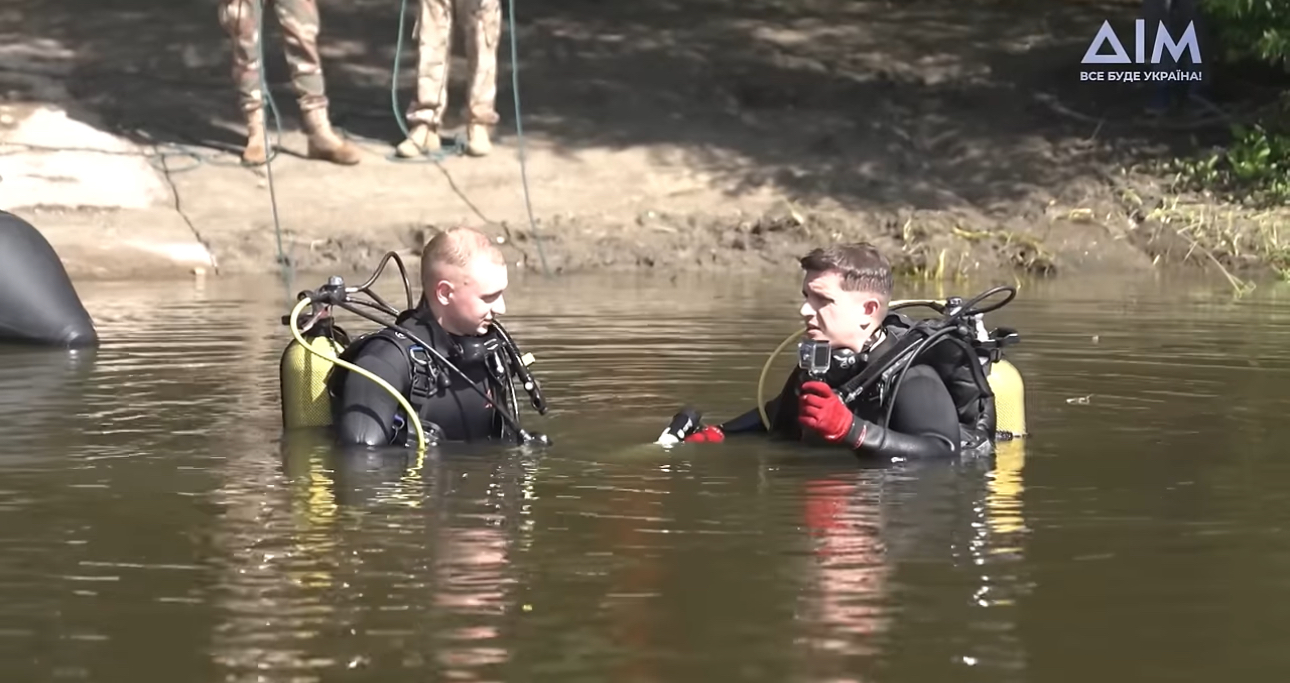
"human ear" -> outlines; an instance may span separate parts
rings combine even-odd
[[[454,291],[454,287],[452,283],[446,280],[440,280],[435,286],[434,291],[434,295],[441,305],[447,305],[449,302]]]
[[[871,332],[875,329],[880,326],[881,322],[878,318],[878,314],[881,309],[879,302],[875,299],[869,298],[862,303],[862,309],[864,316],[864,320],[861,324],[861,328],[866,332]]]

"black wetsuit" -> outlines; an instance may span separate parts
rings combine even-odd
[[[964,436],[955,402],[941,377],[930,366],[917,364],[909,368],[895,393],[890,422],[883,428],[891,392],[885,398],[870,390],[849,406],[856,420],[851,433],[837,445],[855,449],[857,455],[909,459],[948,457],[959,454]],[[800,385],[809,379],[803,370],[797,370],[789,378],[780,394],[766,403],[765,410],[771,422],[771,435],[795,440],[824,441],[810,433],[806,434],[798,421]],[[758,411],[754,409],[719,426],[727,434],[767,432]],[[863,362],[843,373],[833,371],[825,380],[834,390],[864,369]],[[893,341],[889,335],[871,354],[875,360],[892,347]],[[863,443],[854,444],[862,426],[866,428]]]
[[[428,441],[478,441],[500,438],[500,419],[494,407],[458,375],[424,352],[409,353],[409,346],[417,346],[388,330],[354,342],[342,357],[383,379],[419,409],[422,426]],[[334,411],[333,421],[337,440],[343,444],[403,445],[412,427],[408,425],[399,402],[385,389],[366,377],[337,368],[331,382]],[[460,348],[465,338],[449,334],[430,317],[428,310],[420,308],[400,316],[398,324],[429,344],[472,379],[491,397],[501,396],[500,384],[488,367],[489,357],[463,358]],[[428,373],[413,373],[413,363],[427,360],[432,370]],[[412,391],[415,382],[419,391]]]

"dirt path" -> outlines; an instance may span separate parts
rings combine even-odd
[[[1142,124],[1140,85],[1078,82],[1079,60],[1103,18],[1129,28],[1136,3],[1036,3],[932,0],[894,3],[835,0],[652,0],[630,4],[559,0],[519,8],[518,24],[528,181],[537,231],[529,224],[518,161],[509,67],[499,77],[500,130],[494,154],[483,159],[451,158],[440,164],[394,162],[387,158],[399,136],[388,93],[399,4],[393,0],[322,0],[324,53],[335,122],[371,152],[357,168],[299,159],[304,149],[274,26],[266,45],[274,88],[289,128],[272,172],[286,255],[302,270],[366,268],[386,249],[415,249],[435,227],[461,223],[483,226],[507,241],[518,264],[557,271],[591,268],[783,268],[805,249],[830,239],[859,236],[879,243],[906,269],[966,271],[1004,267],[1039,272],[1147,268],[1176,245],[1175,232],[1150,219],[1164,194],[1152,177],[1122,169],[1182,148],[1199,129]],[[32,0],[0,12],[0,85],[14,114],[0,118],[0,143],[38,103],[54,103],[76,119],[122,134],[144,152],[183,145],[202,157],[167,156],[149,207],[114,209],[69,199],[61,205],[0,192],[0,200],[81,256],[74,270],[107,275],[105,249],[119,247],[126,236],[170,244],[185,231],[207,248],[221,272],[266,272],[277,268],[277,241],[264,171],[240,168],[233,153],[240,140],[225,43],[210,2],[190,0],[160,10],[142,0],[65,2],[62,10]],[[196,251],[172,251],[185,269],[202,259]],[[452,98],[459,103],[463,61],[457,58]],[[403,69],[400,96],[406,103],[413,72]],[[13,148],[7,152],[34,158],[48,151]],[[501,62],[510,67],[505,33]]]

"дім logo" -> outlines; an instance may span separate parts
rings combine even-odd
[[[1145,55],[1145,20],[1139,18],[1135,23],[1135,58],[1130,58],[1108,21],[1104,21],[1081,60],[1081,64],[1160,64],[1165,49],[1172,58],[1172,64],[1178,64],[1186,50],[1192,67],[1198,66],[1202,60],[1193,22],[1189,22],[1180,40],[1175,41],[1164,22],[1159,23],[1150,59]],[[1143,72],[1133,71],[1081,71],[1081,80],[1135,81],[1140,80],[1200,80],[1201,72],[1197,69],[1186,70],[1176,69]],[[1098,54],[1106,42],[1110,44],[1115,54]]]

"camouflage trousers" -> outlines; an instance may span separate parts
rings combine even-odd
[[[267,12],[271,4],[285,38],[284,52],[291,72],[291,81],[302,112],[326,107],[328,103],[317,41],[320,25],[319,13],[316,0],[219,0],[219,21],[232,40],[233,63],[232,72],[239,94],[240,106],[247,112],[263,109],[264,101],[260,78],[258,19],[256,15],[257,1]]]
[[[501,0],[420,0],[420,15],[418,23],[418,74],[415,100],[409,106],[407,113],[409,124],[424,123],[437,127],[441,124],[447,101],[451,41],[454,18],[463,30],[469,73],[469,83],[465,111],[467,123],[494,125],[500,120],[496,110],[497,51],[501,29]]]

